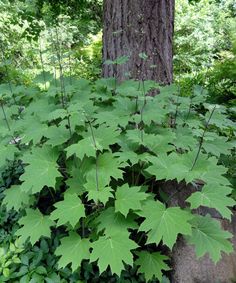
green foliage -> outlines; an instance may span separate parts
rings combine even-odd
[[[44,148],[35,147],[32,152],[24,155],[23,159],[24,163],[30,164],[26,166],[24,174],[21,176],[20,180],[24,182],[21,184],[21,190],[26,191],[31,191],[32,193],[36,193],[40,192],[43,188],[45,186],[51,187],[55,187],[56,182],[56,178],[61,176],[57,169],[57,163],[56,163],[58,156],[57,151],[47,146],[43,147]],[[48,180],[45,182],[46,178]],[[35,184],[35,179],[37,181]]]
[[[75,271],[79,266],[80,268],[82,260],[85,260],[90,258],[90,253],[89,251],[91,244],[88,239],[81,239],[81,238],[77,233],[71,232],[70,235],[62,239],[61,240],[61,245],[56,249],[55,254],[61,257],[58,263],[59,268],[63,268],[67,265],[71,263],[72,269],[72,271]]]
[[[167,278],[172,249],[179,235],[183,235],[190,244],[194,245],[198,257],[208,254],[215,263],[220,259],[222,252],[231,253],[232,246],[229,240],[232,235],[221,228],[218,222],[209,216],[197,216],[194,211],[200,207],[206,207],[218,212],[222,217],[230,220],[235,202],[235,158],[235,124],[229,119],[235,116],[235,110],[207,103],[226,103],[232,107],[235,99],[235,56],[234,35],[230,33],[235,10],[232,0],[222,1],[194,1],[181,0],[176,3],[175,53],[174,67],[180,86],[162,87],[151,81],[144,82],[145,94],[137,81],[128,81],[118,84],[114,78],[97,80],[101,71],[102,35],[100,31],[102,1],[50,1],[11,1],[5,0],[0,2],[1,15],[0,24],[0,80],[4,82],[0,87],[0,218],[0,282],[45,282],[49,283],[108,282],[169,282]],[[173,206],[172,198],[180,198],[182,187],[191,186],[193,192],[185,199],[181,199],[182,206]],[[166,183],[178,191],[173,195],[165,195],[162,190]],[[129,60],[125,55],[105,64],[122,64]],[[153,97],[147,95],[149,91],[156,88],[160,90],[160,95]],[[202,84],[208,89],[210,96],[200,87],[194,84]],[[146,53],[140,53],[139,58],[146,60]]]
[[[147,232],[148,239],[146,243],[155,243],[157,246],[161,241],[170,248],[172,248],[177,239],[177,235],[180,234],[187,235],[191,234],[191,226],[189,222],[192,218],[192,216],[189,212],[181,210],[179,207],[174,207],[166,208],[165,205],[160,202],[156,201],[147,201],[142,209],[141,216],[145,217],[145,221],[141,224],[139,230]]]
[[[236,12],[235,8],[234,1],[230,0],[222,1],[210,1],[206,0],[194,1],[190,4],[185,0],[181,0],[176,3],[175,44],[174,66],[176,77],[181,87],[181,93],[185,96],[191,96],[194,85],[202,85],[209,93],[209,102],[224,104],[228,106],[234,106],[235,102],[235,61],[235,40],[236,36],[235,31],[236,24],[235,19]]]
[[[1,169],[2,176],[11,163],[21,164],[21,172],[4,188],[2,205],[10,212],[16,210],[17,218],[11,221],[15,223],[14,238],[19,238],[24,245],[22,253],[28,258],[27,263],[23,260],[19,271],[20,262],[12,271],[5,269],[3,277],[5,281],[13,275],[15,281],[32,279],[39,281],[46,277],[48,282],[75,282],[79,280],[91,280],[91,276],[107,282],[112,278],[118,282],[132,273],[137,280],[162,280],[163,272],[169,271],[167,255],[162,251],[171,250],[176,242],[178,235],[182,235],[195,247],[198,257],[208,253],[214,261],[219,261],[222,252],[231,253],[230,233],[223,231],[217,221],[207,216],[195,216],[194,209],[202,205],[216,210],[224,217],[229,219],[235,202],[231,197],[232,187],[226,176],[227,169],[222,161],[224,156],[229,157],[231,153],[234,125],[228,117],[224,107],[208,104],[202,90],[196,91],[188,98],[179,97],[177,86],[160,87],[154,82],[144,82],[147,92],[153,88],[160,88],[159,96],[151,97],[140,91],[138,82],[127,81],[115,87],[114,80],[104,79],[94,82],[73,79],[73,86],[66,77],[61,77],[61,81],[49,80],[49,86],[45,89],[40,87],[37,82],[35,86],[35,95],[27,97],[24,92],[16,92],[18,105],[15,107],[13,98],[3,96],[4,103],[1,110],[4,110],[0,150],[2,152]],[[171,181],[185,186],[191,185],[194,191],[191,196],[182,201],[186,204],[182,208],[170,205],[172,196],[162,197],[162,182]],[[27,255],[32,248],[41,254],[39,261],[33,260]],[[50,254],[51,264],[49,268],[44,265],[46,254]],[[65,90],[59,91],[54,84],[59,85],[64,82]],[[19,115],[16,109],[21,105],[25,106]],[[219,145],[216,149],[211,147],[211,141]],[[199,187],[199,182],[205,185]]]
[[[169,257],[165,256],[158,252],[152,253],[150,253],[146,251],[144,251],[137,253],[138,257],[138,258],[135,263],[136,265],[140,266],[137,272],[144,273],[146,281],[147,280],[148,281],[153,279],[153,277],[158,279],[161,283],[162,281],[162,271],[167,271],[170,269],[168,265],[164,262],[169,259],[167,258]]]
[[[74,229],[76,225],[80,219],[80,218],[85,217],[85,211],[84,206],[81,202],[80,198],[75,194],[66,194],[64,200],[59,202],[53,205],[57,208],[51,214],[51,219],[53,220],[57,220],[58,218],[57,224],[58,226],[66,224],[67,222],[71,224]],[[66,215],[65,211],[67,211]]]
[[[196,254],[199,257],[203,256],[207,252],[215,263],[220,259],[221,255],[221,251],[223,250],[227,253],[233,252],[233,248],[227,239],[229,239],[232,235],[227,231],[223,231],[220,229],[220,224],[215,220],[208,216],[203,217],[201,216],[196,216],[192,221],[193,228],[193,232],[191,236],[187,238],[190,244],[195,244]]]
[[[116,194],[115,207],[115,211],[121,213],[126,217],[130,209],[134,210],[138,210],[142,209],[142,201],[143,201],[149,196],[145,193],[141,192],[140,193],[141,187],[130,187],[126,184],[116,189]]]
[[[19,238],[21,242],[25,242],[28,238],[29,236],[31,244],[33,245],[39,240],[41,236],[48,237],[50,237],[51,231],[50,232],[50,227],[54,225],[53,221],[52,221],[46,216],[45,216],[39,212],[41,211],[31,209],[27,209],[26,212],[26,216],[22,217],[19,221],[19,224],[24,226],[17,230],[16,235],[21,237]]]
[[[226,187],[214,185],[206,185],[202,188],[201,192],[196,192],[191,195],[187,200],[191,203],[191,208],[194,209],[198,208],[200,206],[204,206],[214,208],[220,212],[222,216],[230,220],[231,220],[231,213],[230,209],[227,208],[235,205],[235,201],[231,198],[226,196],[230,195],[232,189],[230,187]]]
[[[99,239],[91,244],[93,250],[91,254],[90,261],[92,262],[98,260],[98,266],[101,273],[106,270],[109,265],[112,273],[119,275],[124,268],[123,262],[132,266],[133,262],[133,255],[130,250],[136,249],[139,246],[135,242],[129,239],[129,233],[121,233],[108,236],[99,237]]]
[[[175,42],[174,46],[175,50],[175,56],[174,61],[175,71],[178,76],[182,76],[185,74],[189,74],[193,77],[200,71],[213,63],[217,53],[222,50],[227,50],[230,46],[230,27],[235,15],[235,7],[233,0],[219,1],[200,0],[190,5],[188,0],[181,0],[176,2],[175,25]]]
[[[234,30],[234,34],[232,31],[232,48],[228,51],[222,51],[219,55],[219,59],[212,67],[209,71],[207,75],[207,79],[205,83],[211,95],[211,100],[215,103],[229,104],[230,106],[234,106],[236,98],[236,85],[235,81],[236,71],[236,35]],[[235,23],[231,29],[235,29],[236,23]]]

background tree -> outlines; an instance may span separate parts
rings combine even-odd
[[[150,79],[165,83],[171,83],[173,79],[172,56],[172,52],[175,0],[150,0],[146,1],[140,0],[104,0],[104,16],[103,57],[104,61],[109,60],[114,60],[123,56],[128,56],[129,58],[125,64],[104,64],[103,71],[103,76],[108,77],[115,76],[121,80],[129,77],[137,79]]]

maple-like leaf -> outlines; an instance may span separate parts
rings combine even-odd
[[[120,84],[118,85],[116,90],[117,92],[118,93],[123,96],[133,97],[137,97],[143,95],[143,93],[141,89],[140,88],[139,82],[134,80],[125,80]]]
[[[100,111],[93,116],[96,118],[96,123],[101,124],[106,123],[107,126],[114,127],[114,126],[116,127],[120,125],[120,126],[125,127],[129,122],[132,119],[128,113],[126,111],[125,115],[121,115],[120,116],[119,109],[113,108],[115,109],[104,111]],[[122,114],[123,114],[123,110],[121,110]]]
[[[12,161],[15,159],[15,154],[19,152],[19,151],[15,145],[14,144],[6,146],[2,144],[0,144],[0,168],[6,165],[6,162],[7,160]]]
[[[177,179],[179,182],[183,180],[186,176],[190,170],[191,167],[185,165],[182,161],[183,157],[174,152],[168,155],[164,153],[165,154],[159,154],[158,157],[151,156],[147,159],[153,164],[147,168],[146,171],[150,174],[155,176],[157,180],[161,180],[163,179],[170,180]]]
[[[196,192],[191,195],[186,201],[190,203],[191,205],[191,209],[195,209],[199,207],[200,206],[204,206],[212,208],[214,208],[220,212],[222,216],[230,220],[231,218],[232,213],[230,209],[227,207],[231,207],[236,204],[235,200],[227,196],[232,193],[232,189],[229,187],[218,186],[213,184],[214,185],[205,185],[200,192]]]
[[[80,159],[82,160],[86,154],[87,157],[96,157],[96,151],[97,149],[94,144],[92,137],[88,137],[86,138],[81,140],[75,144],[70,145],[70,146],[65,149],[67,153],[67,158],[71,157],[74,154]]]
[[[89,80],[80,78],[66,78],[69,80],[65,83],[67,84],[66,87],[71,87],[71,92],[73,92],[73,95],[72,100],[75,101],[81,100],[83,101],[87,99],[88,100],[90,99],[91,89],[91,83]]]
[[[164,153],[165,154],[159,154],[158,157],[150,156],[145,159],[153,164],[145,170],[150,174],[155,176],[158,181],[163,179],[170,180],[177,179],[179,182],[184,179],[188,183],[189,183],[195,180],[201,180],[209,184],[218,184],[226,186],[230,185],[229,181],[223,176],[227,172],[227,168],[221,165],[217,165],[218,161],[214,156],[209,158],[207,154],[202,153],[197,155],[197,151],[192,151],[182,154],[178,154],[174,152],[168,155]],[[196,155],[198,157],[196,160]]]
[[[138,269],[138,273],[143,273],[145,277],[146,281],[147,281],[154,279],[158,279],[161,283],[162,277],[162,270],[166,271],[170,270],[170,268],[165,262],[165,261],[170,259],[168,257],[158,252],[151,253],[147,251],[142,251],[140,252],[136,252],[138,258],[135,262],[136,266],[140,266]]]
[[[133,165],[138,163],[140,159],[138,154],[133,151],[129,150],[121,152],[119,151],[120,152],[115,152],[114,155],[116,157],[118,157],[118,159],[121,164],[124,163],[122,164],[127,164],[127,160],[128,161]]]
[[[220,128],[221,129],[226,129],[229,127],[235,127],[234,122],[228,119],[226,115],[222,113],[221,114],[221,109],[217,107],[212,116],[213,107],[215,106],[211,105],[209,111],[205,114],[205,118],[207,122],[208,120],[209,125],[214,125]],[[211,119],[209,119],[210,117],[211,115]]]
[[[33,246],[42,236],[46,237],[50,237],[51,233],[50,227],[55,225],[53,224],[55,223],[51,220],[50,220],[48,216],[43,215],[39,210],[27,209],[26,212],[26,216],[24,216],[19,220],[19,224],[24,226],[17,230],[15,234],[20,237],[20,242],[24,242],[29,238],[30,241]]]
[[[73,229],[82,217],[85,217],[85,209],[83,204],[82,203],[80,198],[75,194],[65,194],[64,196],[64,200],[57,203],[53,205],[57,208],[51,213],[50,219],[55,220],[57,220],[57,226],[63,225],[67,223],[69,223],[72,225]]]
[[[166,152],[168,152],[174,149],[173,145],[170,144],[173,143],[174,137],[170,135],[159,135],[144,133],[146,132],[141,133],[141,131],[137,129],[133,129],[135,130],[128,130],[126,135],[128,139],[129,140],[140,145],[142,145],[146,147],[153,152],[157,154]]]
[[[91,244],[92,251],[90,259],[90,263],[98,260],[98,265],[100,274],[107,269],[109,265],[112,273],[112,274],[116,274],[119,276],[121,272],[124,268],[124,263],[129,265],[133,265],[133,256],[130,250],[136,249],[138,246],[134,241],[130,240],[127,233],[117,233],[119,234],[109,236],[105,236],[101,237],[96,241]]]
[[[49,140],[45,143],[53,146],[57,146],[62,144],[66,142],[70,137],[70,135],[69,130],[62,126],[56,127],[58,126],[50,126],[47,131],[47,132],[43,135],[49,139]]]
[[[183,210],[179,207],[174,207],[166,208],[164,204],[158,201],[147,200],[139,214],[141,216],[146,218],[140,226],[139,231],[143,231],[147,232],[148,238],[147,243],[154,243],[158,245],[161,241],[170,248],[172,248],[176,241],[178,234],[189,235],[191,234],[191,226],[189,222],[193,217],[189,212]]]
[[[91,169],[87,172],[86,177],[87,180],[91,180],[94,183],[96,183],[96,176],[98,176],[98,184],[102,183],[104,187],[105,186],[109,184],[111,177],[112,177],[117,180],[118,179],[122,179],[123,177],[123,171],[118,168],[122,167],[124,166],[120,165],[119,160],[113,156],[113,154],[109,152],[105,152],[105,153],[99,155],[97,160],[97,164],[98,165],[94,164]]]
[[[12,186],[11,188],[4,191],[4,194],[5,196],[2,203],[4,205],[6,205],[7,210],[13,209],[17,211],[18,211],[23,208],[24,208],[25,205],[29,204],[30,198],[29,194],[21,190],[20,186]]]
[[[15,125],[14,130],[15,132],[19,133],[20,138],[21,136],[21,141],[24,143],[29,143],[31,140],[35,144],[39,143],[44,135],[45,135],[48,129],[48,128],[47,124],[40,122],[40,121],[37,117],[31,116],[24,119],[19,120]]]
[[[232,237],[232,234],[227,231],[225,231],[220,227],[220,223],[216,220],[213,219],[209,216],[202,216],[196,215],[191,222],[193,229],[191,236],[186,237],[189,243],[195,245],[195,248],[197,257],[201,257],[207,253],[208,253],[211,259],[216,263],[221,257],[221,252],[229,253],[233,251],[233,247],[231,242],[228,239]]]
[[[155,98],[153,99],[152,97],[151,101],[148,101],[143,109],[142,108],[142,120],[145,124],[150,126],[152,122],[159,123],[157,124],[162,124],[166,119],[167,114],[169,113],[169,109],[165,108],[165,104],[155,100]],[[139,121],[140,123],[141,115],[136,115],[135,117],[135,121],[138,123]],[[158,108],[158,112],[157,110]]]
[[[174,150],[173,141],[174,141],[173,136],[164,135],[160,135],[146,134],[146,137],[144,134],[143,139],[143,145],[153,152],[157,154],[163,153],[166,152],[170,152]]]
[[[49,101],[43,97],[33,101],[28,105],[24,111],[24,112],[26,115],[26,117],[32,116],[32,113],[33,115],[38,117],[40,121],[44,122],[48,120],[47,119],[48,113],[50,113],[54,111],[56,106],[54,105],[56,104],[49,104]]]
[[[234,143],[226,141],[229,140],[225,137],[221,137],[217,136],[218,137],[214,140],[203,141],[203,146],[204,150],[208,153],[210,153],[218,157],[220,157],[221,154],[229,155],[230,154],[230,150],[235,146]]]
[[[124,186],[118,187],[115,196],[116,196],[115,205],[115,211],[121,213],[126,217],[129,212],[129,210],[138,210],[142,208],[141,203],[144,200],[149,196],[145,193],[141,191],[142,187],[130,187],[128,186],[130,185],[126,184]]]
[[[95,142],[97,150],[98,149],[110,149],[109,146],[114,144],[117,143],[117,138],[120,134],[116,127],[109,127],[105,124],[103,124],[98,127],[99,128],[92,127],[92,130],[82,133],[83,137],[89,139],[94,143]],[[93,140],[94,137],[94,142]]]
[[[81,169],[80,167],[80,169],[75,166],[71,169],[70,174],[71,177],[68,180],[67,178],[66,184],[68,187],[66,191],[66,193],[76,194],[78,195],[82,195],[85,191],[84,185],[86,182],[84,175]]]
[[[98,202],[102,202],[100,203],[106,204],[109,199],[109,198],[113,198],[112,189],[112,188],[102,183],[103,180],[101,178],[97,188],[96,180],[90,179],[84,186],[86,190],[88,193],[88,200],[92,200],[97,203]]]
[[[120,233],[121,232],[127,232],[128,229],[135,229],[138,227],[133,216],[129,216],[129,215],[125,218],[122,214],[118,213],[115,213],[115,209],[112,207],[110,207],[105,210],[96,218],[95,223],[97,224],[95,224],[99,232],[104,230],[105,235],[109,236],[110,235],[115,235]]]
[[[68,116],[68,112],[64,109],[57,109],[53,111],[48,114],[47,119],[49,121],[60,119],[63,119]]]
[[[28,192],[37,193],[41,191],[44,186],[55,187],[56,182],[56,178],[62,176],[57,169],[57,163],[58,155],[57,151],[53,150],[48,146],[44,146],[43,148],[34,148],[31,154],[24,154],[23,159],[24,163],[30,164],[25,168],[25,174],[21,175],[20,180],[25,182],[21,185],[21,189]]]
[[[192,167],[194,161],[196,157],[197,152],[193,151],[182,155],[182,161],[183,165],[187,167],[192,168],[185,176],[186,183],[187,182],[191,182],[196,179],[201,180],[208,184],[213,184],[226,186],[230,186],[230,183],[226,177],[224,177],[228,170],[227,168],[221,165],[218,165],[218,159],[213,156],[209,158],[207,154],[202,154],[204,153],[199,154],[196,162],[193,168]]]
[[[198,142],[197,140],[193,135],[191,130],[186,127],[179,127],[173,131],[176,133],[176,139],[174,140],[174,144],[176,147],[177,148],[185,149],[187,150],[196,148],[197,144],[198,146]]]
[[[71,263],[72,271],[72,272],[76,271],[77,268],[81,266],[81,264],[82,260],[86,260],[90,258],[90,253],[89,251],[90,247],[90,243],[88,239],[81,239],[81,238],[78,234],[74,232],[70,232],[69,236],[63,238],[62,237],[60,246],[56,248],[55,255],[60,256],[58,263],[59,268],[64,268],[69,264]]]

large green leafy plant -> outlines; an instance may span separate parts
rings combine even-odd
[[[138,274],[143,273],[146,281],[156,279],[162,281],[163,272],[169,271],[168,258],[164,251],[172,249],[177,240],[178,234],[184,236],[189,243],[195,246],[197,256],[202,257],[206,252],[215,263],[219,260],[222,252],[230,253],[233,249],[230,242],[231,234],[222,230],[219,223],[208,215],[199,216],[194,210],[200,206],[215,208],[226,220],[231,218],[231,208],[236,202],[230,197],[232,189],[231,184],[226,177],[227,169],[220,161],[219,157],[223,154],[229,156],[234,145],[225,134],[232,137],[234,124],[227,118],[227,112],[222,106],[205,103],[206,95],[201,88],[196,87],[192,96],[187,98],[179,96],[179,88],[175,85],[162,87],[151,81],[126,81],[118,85],[115,79],[101,79],[92,84],[86,80],[66,79],[61,72],[60,81],[53,80],[50,76],[44,77],[49,87],[40,91],[39,87],[15,89],[14,102],[9,92],[1,96],[0,150],[1,154],[0,167],[3,173],[10,162],[19,160],[23,172],[4,193],[3,203],[8,211],[13,210],[20,212],[19,227],[15,234],[21,244],[37,246],[40,241],[49,238],[54,239],[56,234],[60,242],[54,253],[58,260],[58,269],[69,268],[78,275],[84,264],[93,263],[99,268],[100,277],[106,270],[119,276],[132,265]],[[186,198],[184,207],[170,205],[173,195],[163,196],[163,181],[189,185],[193,188]],[[153,97],[156,88],[160,91],[159,95]],[[86,279],[81,272],[81,280]]]
[[[219,58],[218,53],[224,50],[228,50],[230,47],[230,41],[231,25],[235,17],[235,8],[234,1],[230,0],[221,1],[213,0],[214,1],[205,0],[195,1],[181,0],[176,2],[175,21],[175,33],[174,48],[175,52],[174,61],[174,66],[175,74],[180,78],[192,75],[192,79],[200,72],[205,69],[207,69]]]

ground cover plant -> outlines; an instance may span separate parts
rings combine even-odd
[[[222,230],[218,222],[209,215],[198,215],[193,211],[200,206],[204,206],[216,209],[223,218],[231,219],[231,207],[236,204],[231,196],[232,188],[227,178],[228,169],[221,160],[222,154],[228,156],[234,147],[232,140],[235,130],[233,122],[227,118],[227,109],[219,105],[212,105],[206,102],[207,95],[202,88],[196,86],[191,97],[179,97],[179,87],[175,85],[163,87],[151,81],[128,81],[118,84],[115,79],[100,79],[93,83],[83,79],[66,78],[62,75],[57,82],[47,73],[46,81],[48,88],[44,89],[44,80],[33,87],[19,87],[12,93],[6,91],[1,100],[1,174],[11,171],[15,178],[9,182],[5,181],[2,192],[2,205],[9,213],[5,220],[13,223],[11,245],[2,249],[4,263],[2,269],[1,280],[13,282],[45,282],[63,282],[63,272],[74,276],[71,282],[78,280],[86,280],[83,267],[92,263],[91,268],[102,276],[107,271],[115,278],[125,275],[133,266],[136,279],[141,273],[143,280],[162,280],[163,273],[171,269],[170,253],[179,235],[184,236],[190,244],[194,245],[198,258],[208,253],[214,262],[220,260],[221,252],[232,253],[231,234]],[[172,195],[166,196],[163,192],[164,185],[163,180],[175,183],[179,189],[190,183],[194,189],[185,200],[185,207],[171,206]],[[49,269],[46,265],[48,252],[52,258]],[[149,96],[156,89],[160,89],[160,94],[156,96]],[[29,252],[24,255],[24,247]]]
[[[150,80],[144,80],[145,71],[141,68],[151,57],[144,52],[138,54],[139,74],[141,79],[120,81],[117,70],[132,59],[129,55],[102,61],[102,18],[102,1],[87,0],[53,1],[0,0],[0,218],[0,282],[22,283],[141,282],[172,282],[175,266],[175,253],[179,243],[183,242],[194,248],[197,259],[207,255],[213,263],[219,262],[223,255],[235,252],[232,243],[233,235],[221,227],[222,222],[230,223],[232,215],[235,215],[236,181],[235,132],[235,39],[234,28],[235,6],[233,0],[215,1],[204,0],[196,1],[180,0],[176,5],[174,51],[174,82],[167,86]],[[116,70],[113,77],[100,79],[102,66]],[[120,36],[121,31],[115,31],[116,37]]]

